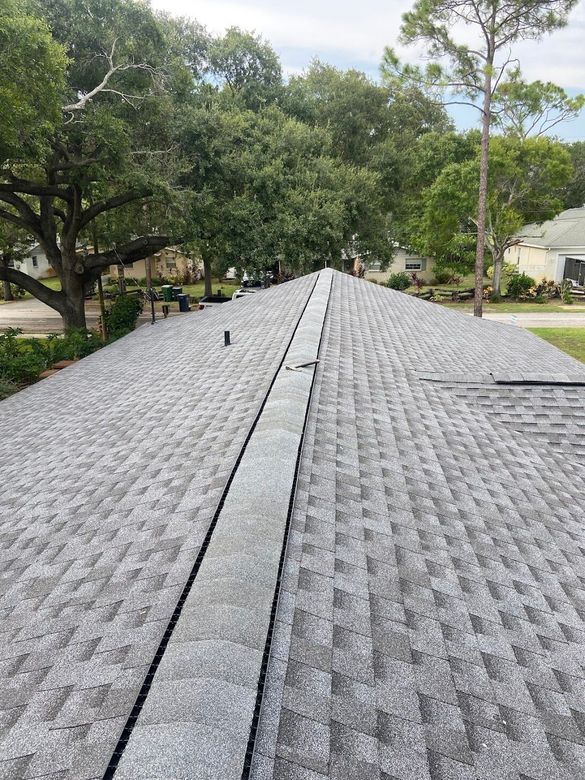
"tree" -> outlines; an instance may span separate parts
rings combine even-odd
[[[562,208],[562,202],[557,193],[568,181],[571,175],[571,163],[569,154],[559,142],[544,137],[522,140],[508,137],[494,137],[490,144],[490,163],[486,214],[485,249],[490,252],[493,264],[493,295],[500,295],[502,263],[506,250],[517,243],[519,230],[528,222],[542,222],[555,216]],[[478,194],[478,174],[481,163],[479,155],[475,159],[447,165],[424,194],[424,209],[421,224],[421,234],[427,251],[439,258],[448,260],[454,256],[472,263],[478,228],[475,208]]]
[[[385,52],[386,67],[404,78],[460,95],[480,111],[482,130],[478,193],[474,315],[482,315],[484,261],[488,190],[489,147],[493,97],[512,60],[511,47],[518,40],[539,38],[545,34],[566,24],[568,13],[576,4],[576,0],[416,0],[412,11],[404,14],[401,39],[405,43],[423,42],[426,46],[429,54],[435,60],[424,71],[417,67],[406,67],[401,71],[398,60],[390,49]],[[452,70],[446,71],[438,61],[444,59],[450,62]]]
[[[169,179],[177,166],[177,153],[171,130],[175,104],[174,90],[190,77],[173,40],[168,35],[169,19],[158,19],[147,5],[126,0],[48,0],[42,7],[55,39],[67,51],[69,63],[61,96],[60,118],[54,129],[49,127],[42,138],[49,152],[43,157],[23,149],[22,153],[3,157],[0,184],[0,218],[24,231],[40,243],[61,281],[62,290],[55,291],[15,269],[0,267],[0,279],[16,283],[61,313],[65,327],[85,327],[84,294],[104,268],[115,262],[130,263],[147,256],[168,244],[171,238],[160,230],[160,204],[168,194]],[[130,208],[139,203],[150,230],[138,236],[128,223],[124,240],[115,246],[106,244],[98,255],[79,252],[79,244],[91,237],[93,221],[120,209]],[[29,55],[24,53],[14,66],[23,71],[29,67]]]
[[[562,195],[565,208],[580,208],[585,206],[585,142],[579,141],[568,145],[566,147],[570,154],[573,166],[573,174],[570,182],[563,192]]]
[[[195,110],[186,122],[184,145],[197,151],[195,165],[182,182],[193,192],[190,240],[201,254],[205,265],[206,294],[210,293],[211,269],[221,270],[232,265],[249,270],[263,271],[280,259],[289,266],[301,271],[312,270],[315,262],[339,263],[344,249],[354,242],[357,251],[377,252],[381,257],[390,250],[387,234],[380,224],[379,183],[376,174],[342,162],[332,154],[330,135],[320,128],[312,128],[286,115],[275,106],[257,112],[219,105]]]
[[[392,237],[400,245],[423,254],[430,253],[427,231],[422,228],[421,216],[425,193],[448,165],[457,164],[476,159],[480,141],[479,134],[476,130],[463,134],[453,132],[428,132],[411,142],[408,148],[401,151],[402,170],[398,180],[398,188],[392,215]],[[445,262],[450,259],[453,266],[458,268],[461,264],[461,259],[455,255],[448,257],[444,254],[440,259]]]
[[[331,133],[334,150],[344,161],[359,165],[368,164],[373,148],[387,137],[390,118],[388,109],[389,97],[387,89],[371,81],[364,73],[351,69],[344,72],[315,59],[305,74],[291,78],[284,102],[284,109],[300,120],[314,126],[325,128]]]
[[[519,67],[510,72],[508,78],[501,83],[494,96],[494,117],[495,125],[508,135],[513,135],[523,140],[530,136],[538,136],[548,133],[560,123],[576,118],[585,104],[585,96],[581,95],[572,98],[560,87],[550,82],[537,81],[529,83],[523,80]]]
[[[65,80],[66,56],[63,46],[54,41],[46,22],[32,15],[28,3],[14,0],[0,0],[0,117],[0,162],[18,157],[32,160],[43,157],[48,153],[47,136],[51,134],[61,119],[61,98]]]
[[[226,32],[224,36],[213,40],[209,48],[209,68],[225,85],[232,99],[237,98],[243,106],[256,110],[273,101],[282,89],[282,77],[280,63],[277,56],[269,44],[259,37],[231,26]]]

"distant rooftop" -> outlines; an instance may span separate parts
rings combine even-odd
[[[568,209],[562,212],[556,217],[541,224],[536,223],[525,226],[520,233],[525,243],[550,248],[557,248],[574,247],[585,248],[585,207]]]
[[[0,403],[0,715],[0,777],[12,780],[524,780],[574,780],[585,776],[585,367],[520,328],[476,319],[329,269],[217,307],[146,326],[82,361]],[[223,330],[231,330],[231,346],[223,347]]]

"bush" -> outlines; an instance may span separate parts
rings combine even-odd
[[[509,279],[508,286],[508,294],[517,299],[526,294],[531,288],[535,287],[535,280],[523,273],[521,274],[516,274]]]
[[[16,337],[23,332],[19,329],[9,328],[0,334],[0,383],[6,384],[11,383],[18,385],[34,381],[46,367],[44,357],[36,351],[30,349],[25,341]]]
[[[106,312],[105,319],[109,340],[113,341],[134,330],[138,317],[141,312],[143,307],[142,300],[133,296],[119,296]]]
[[[391,274],[389,278],[386,283],[386,286],[391,289],[403,291],[404,290],[411,286],[411,279],[408,273],[404,272],[400,272]]]
[[[452,269],[446,268],[440,268],[435,270],[435,274],[434,285],[443,285],[451,283],[454,273]]]
[[[16,286],[18,285],[11,284],[10,287],[14,299],[21,298],[25,296],[26,292],[23,288]],[[2,283],[0,283],[0,300],[4,300],[4,287]]]
[[[503,285],[509,282],[510,279],[517,274],[517,268],[514,264],[503,262],[501,272],[501,280]],[[486,270],[486,276],[491,280],[493,280],[494,268],[493,264]]]

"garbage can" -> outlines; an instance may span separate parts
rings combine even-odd
[[[178,300],[178,295],[183,293],[182,292],[182,287],[178,286],[173,286],[172,289],[172,300]]]
[[[177,294],[177,298],[179,305],[179,312],[190,312],[189,300],[189,296],[186,294]]]
[[[173,300],[172,293],[173,288],[172,285],[163,285],[161,289],[162,289],[163,299],[166,302],[170,302]]]

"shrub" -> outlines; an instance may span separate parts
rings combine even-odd
[[[28,348],[25,342],[16,337],[23,332],[19,329],[9,328],[0,334],[0,383],[24,384],[34,380],[45,367],[45,361],[42,355]]]
[[[425,285],[425,281],[415,271],[411,275],[411,284],[416,288],[417,294],[420,294],[421,289]]]
[[[535,287],[535,280],[523,273],[521,274],[516,274],[512,276],[508,283],[508,294],[517,299],[526,294],[531,288]]]
[[[514,264],[503,262],[501,272],[501,280],[504,285],[517,273],[517,268]],[[486,271],[486,276],[491,280],[493,279],[494,269],[493,263]]]
[[[143,307],[142,300],[133,296],[119,296],[106,312],[105,318],[109,339],[113,341],[130,332],[134,329],[139,315]]]
[[[23,288],[16,286],[18,285],[11,284],[10,287],[12,294],[15,299],[21,298],[25,296],[26,292]],[[4,300],[4,286],[0,282],[0,300]]]
[[[435,270],[435,277],[434,284],[439,285],[444,285],[450,283],[454,274],[452,269],[448,268],[439,268]]]
[[[404,290],[411,286],[411,279],[408,273],[404,272],[400,272],[391,274],[389,278],[386,283],[386,286],[391,289],[403,291]]]

